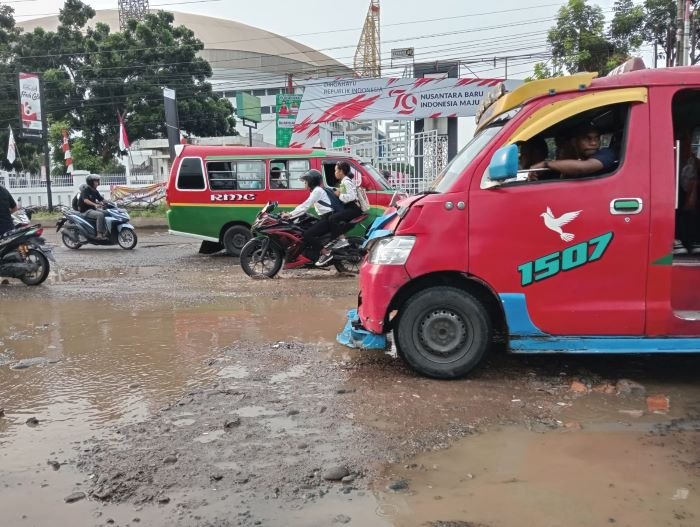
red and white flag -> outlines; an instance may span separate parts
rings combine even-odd
[[[124,122],[122,115],[118,113],[118,118],[120,126],[119,131],[119,151],[123,152],[129,149],[130,145],[128,137],[125,129]]]
[[[13,133],[12,127],[10,125],[9,130],[9,138],[6,156],[7,159],[10,164],[14,163],[17,156],[16,145]]]
[[[74,169],[73,167],[72,156],[69,143],[68,134],[67,130],[63,130],[63,146],[64,156],[66,167],[66,174],[72,174]]]

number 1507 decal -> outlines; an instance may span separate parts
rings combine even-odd
[[[521,283],[523,287],[539,282],[557,275],[561,272],[572,270],[601,259],[612,242],[614,236],[613,231],[585,242],[579,243],[561,251],[553,253],[523,264],[518,267],[521,277]]]

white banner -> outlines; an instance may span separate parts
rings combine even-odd
[[[313,147],[319,142],[320,124],[337,121],[364,120],[408,120],[429,118],[474,116],[477,108],[485,94],[503,81],[509,91],[523,82],[516,80],[465,78],[426,78],[339,79],[311,84],[306,87],[295,125],[290,147]],[[321,146],[330,146],[321,142]]]

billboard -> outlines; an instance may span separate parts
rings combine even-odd
[[[437,78],[424,77],[418,78],[336,79],[307,85],[294,129],[290,147],[311,147],[319,140],[320,124],[338,121],[363,120],[410,120],[432,118],[474,116],[485,94],[491,87],[504,83],[509,90],[523,82],[516,80],[465,78]]]
[[[261,123],[261,107],[260,98],[256,97],[244,92],[237,92],[236,97],[236,112],[239,118],[257,123]]]
[[[276,100],[276,147],[288,147],[290,143],[295,122],[303,96],[299,94],[278,94]]]
[[[44,133],[44,127],[42,115],[41,87],[39,74],[33,73],[19,73],[18,80],[18,87],[20,114],[20,136],[23,138],[37,140],[42,138]]]

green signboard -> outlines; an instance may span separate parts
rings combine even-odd
[[[236,97],[236,113],[239,118],[248,120],[259,124],[262,121],[261,116],[261,107],[260,98],[256,97],[244,92],[237,92]]]
[[[299,108],[303,95],[299,94],[278,94],[276,102],[276,147],[288,147],[290,143],[294,125],[296,120]]]

